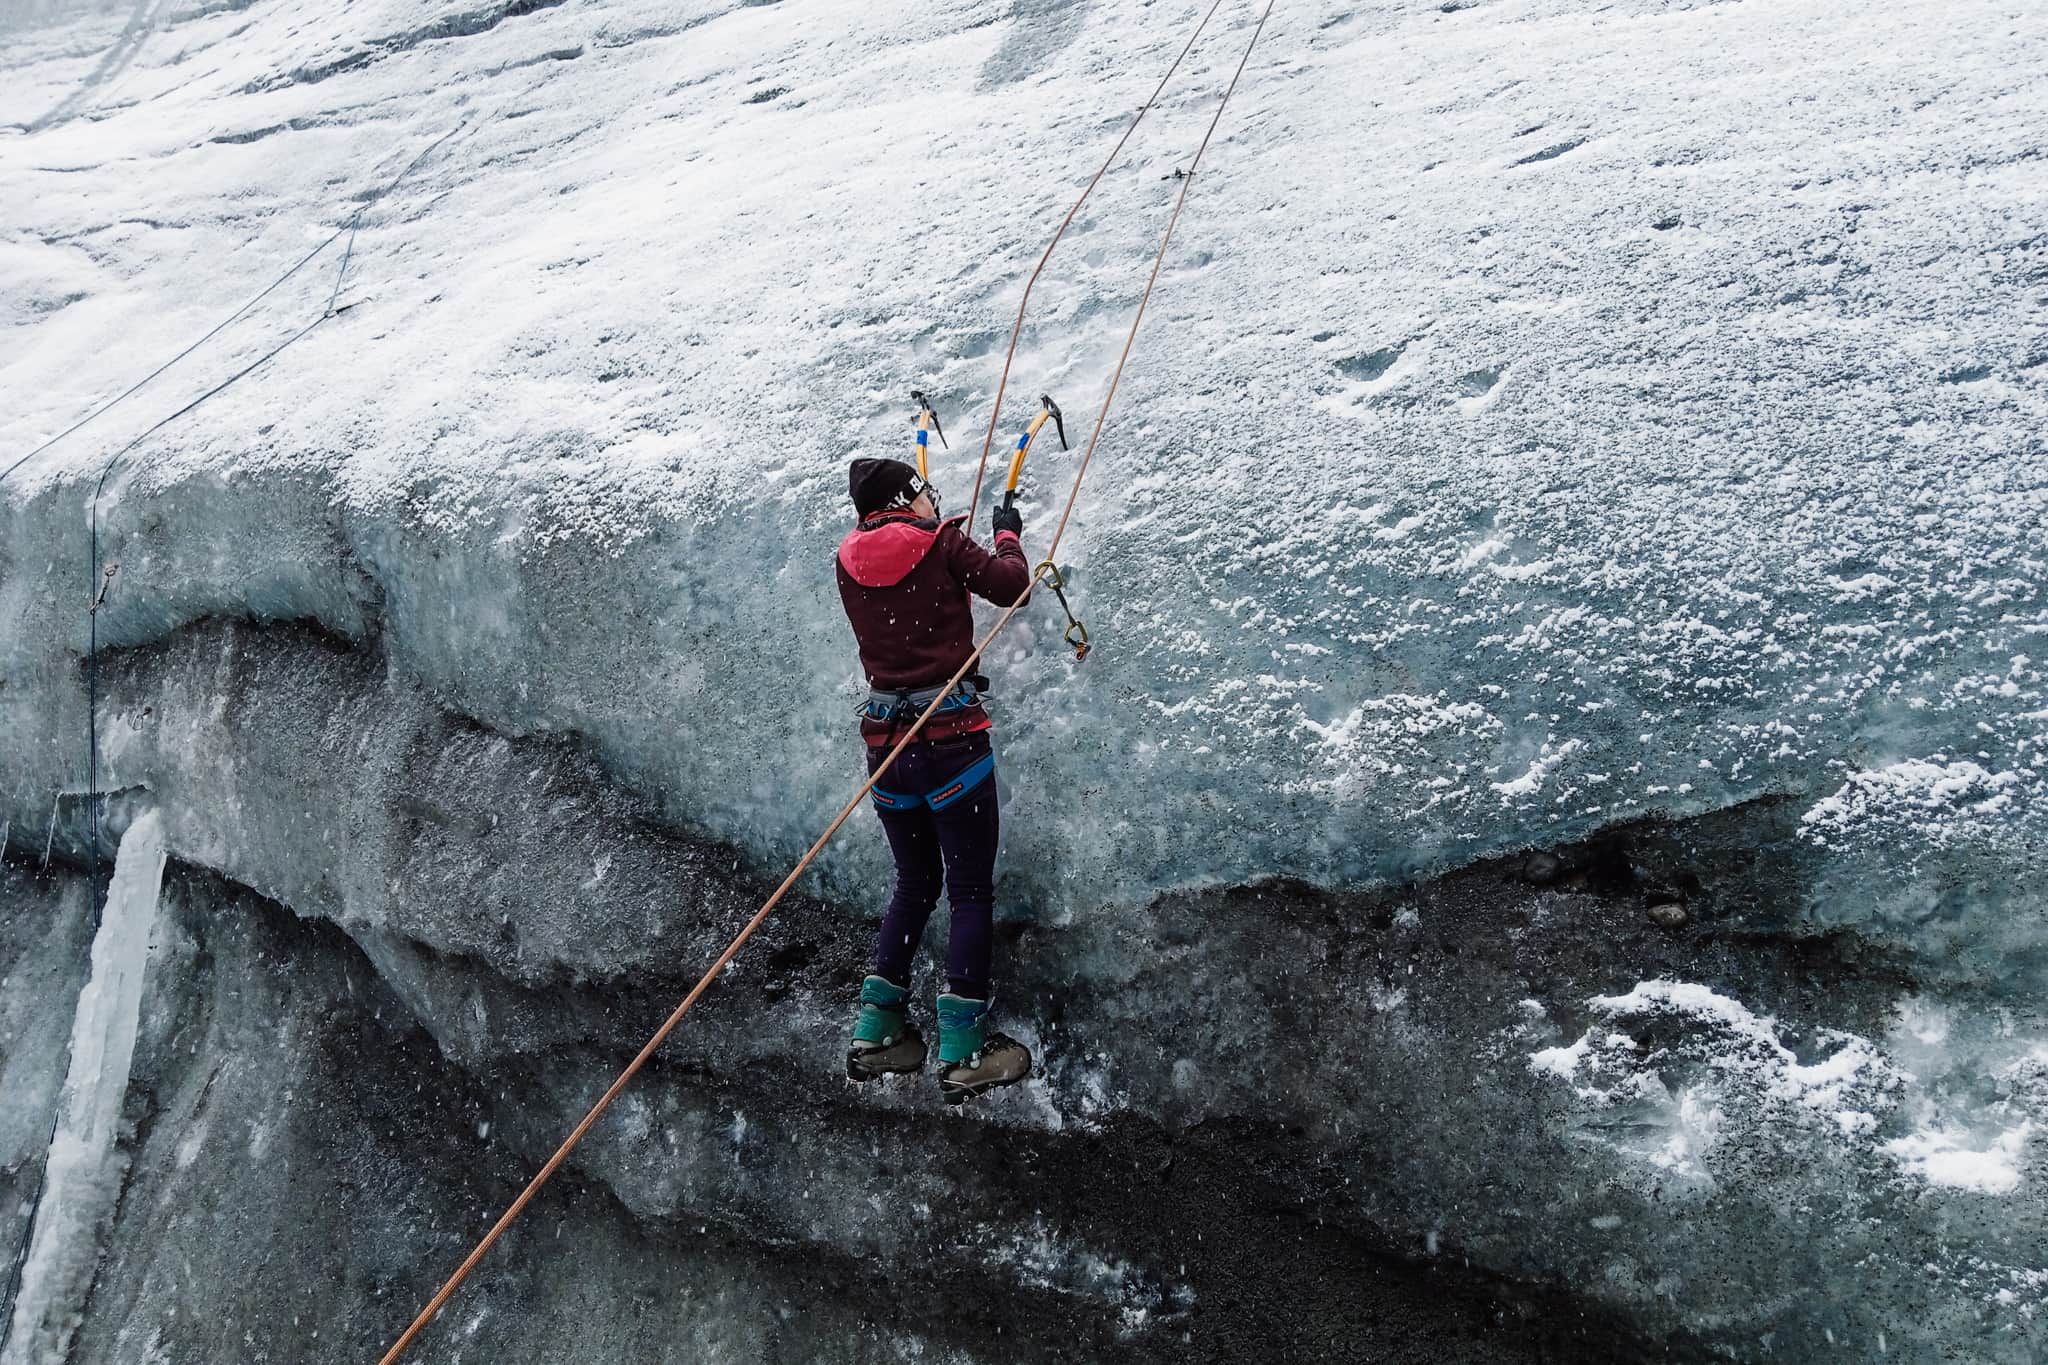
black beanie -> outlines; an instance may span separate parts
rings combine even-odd
[[[861,458],[851,462],[849,469],[849,492],[859,517],[864,518],[893,504],[907,491],[918,476],[914,467],[902,461],[882,458]]]

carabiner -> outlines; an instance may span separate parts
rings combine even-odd
[[[1068,620],[1068,626],[1062,638],[1074,650],[1076,662],[1083,662],[1092,648],[1086,626],[1073,612],[1065,596],[1066,581],[1060,568],[1049,559],[1037,565],[1034,576],[1043,576],[1045,582],[1053,591]]]
[[[1091,648],[1087,629],[1084,623],[1077,618],[1072,618],[1064,637],[1066,643],[1073,648],[1077,663],[1085,660]]]

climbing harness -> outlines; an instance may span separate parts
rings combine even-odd
[[[918,407],[915,436],[915,462],[920,478],[929,481],[928,455],[929,434],[937,434],[943,448],[948,449],[937,414],[923,392],[913,390],[911,396]]]
[[[873,689],[867,699],[857,710],[861,718],[892,724],[911,721],[927,707],[937,703],[936,715],[978,705],[986,689],[986,679],[977,677],[964,679],[956,685],[897,690]]]
[[[1068,623],[1063,639],[1073,648],[1076,663],[1085,661],[1091,649],[1088,632],[1085,625],[1074,613],[1065,594],[1066,580],[1063,571],[1048,558],[1038,564],[1036,572],[1053,592],[1067,618]]]
[[[911,743],[939,708],[935,698],[908,729],[685,996],[577,1124],[377,1364],[394,1365],[564,1162],[730,963]],[[1200,163],[1273,9],[1273,0],[1268,0],[1207,128],[1179,190],[1101,406],[1047,550],[1047,557],[1015,600],[1000,613],[944,687],[951,689],[967,678],[998,635],[1021,610],[1058,549],[1104,429],[1127,362]]]
[[[993,752],[985,755],[934,790],[923,794],[892,792],[877,786],[872,789],[871,796],[877,806],[885,810],[902,810],[928,806],[935,811],[944,810],[976,787],[994,772],[996,761]]]

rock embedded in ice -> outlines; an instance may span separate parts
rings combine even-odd
[[[1677,902],[1661,902],[1649,906],[1646,913],[1649,920],[1658,927],[1667,930],[1677,930],[1685,927],[1689,921],[1689,916],[1684,904]]]

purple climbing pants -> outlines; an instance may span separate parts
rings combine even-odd
[[[946,974],[953,994],[988,1000],[992,944],[993,879],[1000,826],[992,747],[986,731],[910,743],[875,788],[872,795],[893,855],[897,875],[878,938],[875,973],[900,986],[910,986],[912,961],[943,886],[951,908]],[[869,750],[869,770],[872,774],[889,751],[886,747]]]

